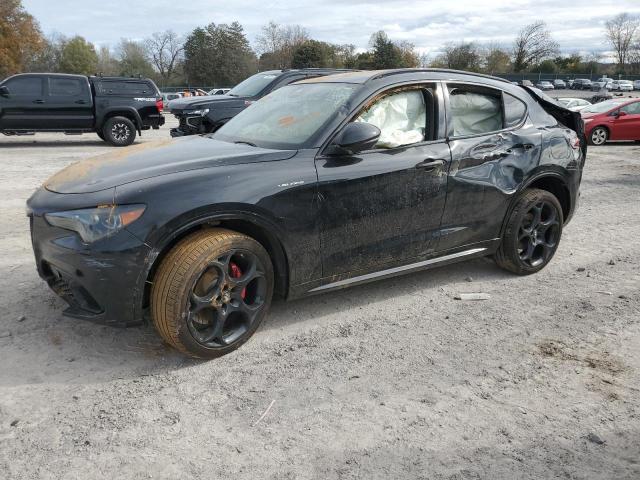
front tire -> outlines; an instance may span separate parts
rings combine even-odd
[[[197,232],[180,241],[161,262],[151,289],[151,313],[155,327],[164,340],[175,348],[191,356],[199,358],[215,358],[226,354],[238,348],[250,338],[266,316],[272,299],[274,279],[272,263],[267,252],[257,241],[240,233],[220,228],[213,228]]]
[[[108,119],[103,126],[102,132],[105,140],[112,145],[120,147],[131,145],[134,141],[136,137],[136,131],[135,126],[131,120],[125,117],[116,116]]]
[[[599,146],[603,145],[608,141],[609,133],[607,129],[603,127],[595,127],[592,131],[589,137],[589,143],[592,145]]]
[[[519,275],[526,275],[538,272],[548,264],[553,257],[559,245],[564,218],[561,206],[557,198],[552,194],[546,191],[538,189],[527,189],[522,193],[510,215],[501,243],[495,256],[496,263],[502,268]]]

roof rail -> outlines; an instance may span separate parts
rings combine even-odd
[[[421,72],[430,73],[428,72],[443,73],[452,73],[469,75],[478,76],[507,83],[511,83],[511,82],[503,78],[493,76],[485,74],[452,69],[438,68],[407,68],[401,69],[387,70],[371,77],[368,81],[377,79],[392,75],[407,73]]]

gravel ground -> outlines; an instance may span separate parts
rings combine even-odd
[[[23,202],[48,175],[81,158],[111,149],[93,136],[73,137],[46,134],[23,138],[0,138],[0,197],[4,199],[0,212],[0,355],[0,479],[202,479],[225,478],[258,479],[519,479],[640,479],[640,147],[630,143],[591,148],[583,182],[582,203],[551,265],[537,275],[524,278],[504,273],[488,260],[478,260],[289,303],[276,303],[268,320],[245,346],[224,358],[208,362],[189,360],[164,346],[151,328],[113,329],[62,317],[63,305],[36,275]],[[460,292],[486,292],[492,296],[487,302],[465,302],[453,299]],[[141,141],[168,135],[168,125],[158,132],[145,133]]]

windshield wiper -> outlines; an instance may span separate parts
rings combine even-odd
[[[245,144],[253,147],[257,147],[257,145],[253,143],[246,141],[236,141],[233,143],[238,144]]]

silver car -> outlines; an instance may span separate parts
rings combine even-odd
[[[612,90],[621,91],[631,91],[635,88],[634,87],[632,82],[628,80],[614,80],[612,83]]]
[[[572,111],[579,111],[593,104],[589,101],[581,98],[559,98],[556,100],[566,108]]]

